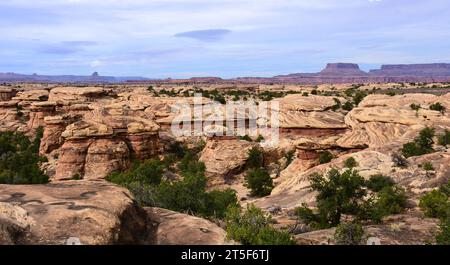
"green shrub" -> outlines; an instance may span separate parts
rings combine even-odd
[[[278,230],[270,226],[266,226],[261,229],[260,230],[258,234],[257,241],[257,245],[295,245],[295,241],[293,240],[291,235],[287,232]]]
[[[447,197],[450,197],[450,181],[448,181],[448,182],[440,187],[439,191],[447,195]]]
[[[380,207],[379,208],[378,200],[378,196],[374,195],[376,196],[371,196],[361,203],[360,207],[359,205],[358,213],[356,214],[357,220],[362,221],[370,221],[377,224],[381,223],[383,218],[387,215],[386,211]]]
[[[450,131],[446,129],[443,135],[439,136],[438,141],[439,145],[446,146],[450,145]]]
[[[447,210],[449,206],[448,201],[448,196],[444,193],[438,190],[434,190],[430,192],[421,197],[419,205],[420,207],[424,212],[427,217],[434,218],[446,218],[447,214]]]
[[[237,198],[236,191],[229,189],[223,190],[225,191],[214,190],[206,194],[207,198],[206,201],[206,205],[204,213],[207,216],[214,216],[217,218],[222,219],[225,217],[227,209],[230,207],[237,207],[239,206]]]
[[[437,103],[430,105],[430,110],[442,112],[440,113],[444,113],[446,109],[445,106],[444,107],[441,103],[437,102]]]
[[[407,202],[407,198],[404,190],[397,186],[387,186],[382,189],[378,194],[378,198],[377,205],[381,211],[383,211],[385,215],[398,214],[402,212],[406,208]]]
[[[307,92],[303,92],[302,95],[304,97],[308,97],[309,95],[309,93]]]
[[[364,231],[361,225],[362,224],[354,223],[342,223],[337,226],[334,236],[335,241],[337,245],[360,245],[363,239],[364,235]]]
[[[425,171],[433,171],[435,170],[432,164],[433,163],[427,162],[423,164],[422,167]]]
[[[200,175],[198,176],[204,175],[205,170],[206,168],[204,163],[196,160],[193,154],[189,153],[188,152],[178,164],[178,168],[181,173],[181,175],[185,177],[187,176],[196,175]]]
[[[319,163],[321,164],[325,164],[331,162],[334,157],[332,153],[328,151],[324,151],[320,153],[319,154]]]
[[[38,128],[35,139],[31,142],[29,138],[22,133],[18,132],[0,132],[0,184],[39,184],[48,183],[48,176],[39,168],[39,164],[46,161],[46,157],[40,157],[38,153],[41,139],[43,134],[43,128]]]
[[[416,104],[412,103],[410,106],[411,109],[415,111],[419,111],[421,107],[421,105],[420,104]]]
[[[395,185],[395,182],[390,177],[379,174],[378,175],[374,175],[370,177],[370,179],[366,182],[366,186],[371,190],[375,192],[379,192],[380,191],[386,187],[391,187]]]
[[[263,155],[262,151],[258,148],[256,147],[251,148],[248,153],[248,158],[246,164],[247,167],[251,169],[254,168],[259,168],[263,166]]]
[[[183,158],[178,164],[178,173],[183,176],[182,180],[172,181],[162,180],[162,176],[164,169],[168,167],[166,161],[162,162],[158,160],[149,160],[141,163],[137,162],[130,170],[120,173],[118,172],[110,174],[106,179],[117,184],[123,185],[131,191],[139,203],[145,206],[159,207],[181,212],[186,212],[192,214],[196,214],[205,217],[224,218],[227,208],[238,205],[236,193],[230,189],[222,191],[215,190],[208,192],[206,191],[207,181],[205,174],[205,165],[197,160],[190,152],[187,152]]]
[[[419,136],[414,139],[414,141],[404,144],[402,149],[402,153],[406,158],[414,156],[418,156],[431,153],[434,151],[432,147],[434,143],[433,138],[435,134],[435,130],[432,128],[426,127],[426,128],[422,130],[419,134]]]
[[[290,235],[286,232],[277,230],[270,225],[271,221],[271,218],[262,212],[262,210],[252,205],[248,205],[246,210],[242,213],[240,209],[235,207],[230,207],[226,215],[227,233],[228,238],[239,242],[245,245],[291,245],[295,244]]]
[[[334,111],[336,111],[340,109],[342,105],[340,100],[337,98],[333,98],[334,102],[335,100],[335,105],[333,105],[331,109]]]
[[[367,93],[363,91],[357,91],[353,97],[353,101],[355,106],[358,106],[363,99],[367,96]]]
[[[328,172],[326,176],[315,174],[310,177],[311,186],[312,190],[318,193],[316,197],[317,205],[317,210],[314,211],[305,205],[296,209],[296,214],[300,220],[315,229],[323,229],[335,226],[339,224],[343,214],[355,216],[359,220],[369,220],[376,223],[380,222],[385,215],[401,213],[406,206],[406,196],[404,190],[391,183],[387,177],[376,177],[366,182],[358,173],[356,170],[349,169],[341,173],[337,169],[333,169]],[[367,198],[366,185],[377,191]]]
[[[163,172],[165,167],[164,163],[159,160],[151,159],[138,164],[130,170],[121,173],[117,172],[111,174],[105,178],[109,181],[120,185],[133,182],[144,184],[158,185],[161,181]]]
[[[441,245],[446,245],[446,246],[450,245],[450,219],[448,219],[446,220],[441,222],[439,226],[439,231],[437,235],[435,236],[436,244]]]
[[[397,92],[393,91],[388,91],[387,90],[386,95],[391,96],[396,96],[397,94]]]
[[[311,92],[312,95],[318,95],[318,91],[315,89],[314,88]]]
[[[177,141],[170,144],[168,149],[167,152],[173,154],[178,158],[182,158],[189,152],[185,144],[182,143],[178,141]]]
[[[346,159],[344,163],[345,167],[352,169],[353,168],[357,167],[358,165],[357,161],[352,157],[351,157],[347,159]]]
[[[348,101],[342,105],[342,109],[347,111],[351,111],[354,107],[353,103],[349,101]]]
[[[339,225],[342,214],[357,214],[359,207],[359,203],[366,194],[366,192],[363,187],[364,183],[364,179],[359,175],[357,171],[350,169],[341,174],[338,170],[332,169],[327,173],[326,177],[318,174],[314,174],[310,177],[311,189],[319,193],[316,197],[318,211],[317,214],[305,208],[298,209],[299,217],[302,221],[317,228],[327,228]]]
[[[290,151],[286,154],[285,158],[286,156],[286,167],[290,165],[293,161],[294,159],[295,151]]]
[[[257,139],[255,141],[259,143],[263,142],[265,139],[262,135],[258,135]]]
[[[253,142],[252,138],[250,136],[246,135],[244,136],[240,136],[239,139],[242,140],[250,142]]]
[[[247,173],[245,177],[245,186],[251,190],[251,195],[253,196],[262,197],[270,195],[271,192],[274,186],[273,185],[273,181],[269,174],[265,169],[259,168],[256,168],[252,169],[248,172]]]
[[[317,214],[305,204],[302,204],[302,206],[295,209],[295,213],[299,220],[310,226],[311,228],[316,229],[325,229],[330,227],[331,226],[328,221],[326,217],[327,216]]]

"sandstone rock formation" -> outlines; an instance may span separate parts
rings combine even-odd
[[[0,185],[0,221],[2,229],[0,233],[0,242],[6,244],[43,244],[58,245],[65,244],[75,238],[79,240],[81,244],[152,244],[156,242],[156,236],[157,222],[150,219],[146,211],[139,207],[127,190],[105,182],[69,181],[55,184],[18,186],[14,185]],[[6,234],[4,229],[6,223]]]
[[[103,105],[101,104],[93,104],[89,106],[92,111],[86,112],[81,121],[73,123],[66,127],[64,132],[60,133],[65,143],[61,146],[59,159],[56,171],[55,179],[69,179],[76,175],[83,176],[88,179],[96,179],[103,178],[113,171],[126,169],[132,157],[141,160],[147,159],[155,155],[158,149],[158,134],[159,127],[152,119],[152,117],[146,117],[145,113],[136,113],[127,106],[118,104]]]
[[[231,244],[233,243],[227,240],[226,232],[221,228],[214,224],[204,219],[159,208],[146,208],[149,210],[156,216],[158,217],[159,225],[157,232],[157,245],[218,245]]]
[[[399,215],[394,217],[390,217],[386,219],[384,224],[378,225],[364,226],[364,232],[365,234],[361,243],[362,245],[366,245],[370,242],[375,242],[368,240],[372,237],[377,239],[381,245],[425,245],[432,240],[435,233],[436,233],[437,221],[433,219],[424,218],[418,214],[414,214],[412,215]],[[301,245],[329,245],[336,244],[334,238],[335,228],[321,230],[300,234],[295,236],[297,243]]]
[[[217,184],[226,181],[226,178],[238,173],[243,169],[248,158],[248,153],[251,148],[255,146],[253,143],[241,140],[209,140],[202,152],[199,160],[205,163],[207,176],[211,177],[213,182]]]
[[[438,97],[433,95],[415,94],[408,94],[391,97],[386,95],[369,95],[361,102],[359,106],[351,111],[345,118],[345,123],[352,129],[336,142],[338,145],[344,148],[378,147],[393,141],[405,142],[409,139],[421,129],[427,126],[438,128],[450,128],[450,113],[441,114],[440,112],[430,110],[429,106],[437,102],[441,102],[444,106],[450,106],[450,102],[446,96]],[[419,104],[423,107],[417,112],[411,109],[410,104]]]
[[[12,99],[17,93],[17,90],[10,88],[1,88],[0,86],[0,101],[8,101]]]

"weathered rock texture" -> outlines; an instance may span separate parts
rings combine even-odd
[[[380,225],[364,226],[364,236],[361,244],[365,245],[373,241],[368,241],[371,237],[379,239],[379,243],[382,245],[424,245],[432,242],[436,229],[438,223],[437,220],[429,219],[416,214],[418,216],[410,215],[401,215],[387,218],[384,224]],[[329,245],[336,244],[334,238],[335,228],[330,228],[332,229],[321,230],[300,234],[295,236],[297,243],[301,245]]]
[[[209,140],[200,156],[200,161],[204,162],[206,167],[206,173],[212,180],[212,181],[217,184],[227,180],[225,179],[234,175],[240,172],[244,167],[249,155],[249,150],[256,145],[242,140]]]
[[[112,244],[152,244],[156,242],[157,221],[151,219],[145,210],[139,207],[127,190],[105,182],[69,181],[55,184],[18,186],[14,185],[0,185],[0,221],[2,229],[0,233],[0,242],[6,244],[46,244],[55,245],[66,244],[69,238],[77,238],[83,244],[95,245]]]
[[[338,145],[345,148],[374,147],[378,147],[396,141],[404,143],[412,138],[418,131],[426,126],[441,128],[450,128],[450,113],[447,112],[443,114],[439,112],[430,110],[429,106],[437,102],[442,103],[445,107],[450,107],[450,102],[445,95],[441,97],[425,94],[408,94],[392,97],[385,95],[369,95],[361,102],[359,106],[351,111],[345,118],[345,123],[352,129],[336,142]],[[411,109],[410,104],[418,104],[423,107],[417,112]]]
[[[146,208],[149,210],[158,218],[159,225],[157,233],[157,245],[219,245],[230,244],[233,243],[227,240],[226,232],[221,228],[214,224],[204,219],[159,208]]]

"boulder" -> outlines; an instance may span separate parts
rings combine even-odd
[[[145,208],[158,217],[159,226],[157,233],[157,245],[219,245],[232,244],[227,239],[226,233],[223,229],[207,220],[200,218],[159,208]]]
[[[0,185],[0,219],[1,227],[9,227],[9,231],[17,231],[21,233],[10,233],[6,241],[1,238],[4,244],[30,244],[61,245],[71,243],[79,243],[89,245],[122,244],[152,244],[156,242],[156,232],[157,224],[145,210],[139,207],[127,190],[106,182],[76,181],[61,182],[43,185]]]
[[[248,158],[248,153],[251,148],[255,146],[255,144],[248,141],[231,139],[229,140],[218,140],[212,139],[207,141],[206,145],[201,153],[199,160],[205,163],[207,176],[213,179],[214,182],[223,182],[226,178],[238,173],[243,169]]]

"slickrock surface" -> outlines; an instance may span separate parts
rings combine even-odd
[[[37,185],[0,185],[0,223],[12,228],[5,231],[0,231],[0,242],[6,244],[49,244],[54,245],[66,244],[68,239],[75,237],[83,244],[151,244],[156,242],[156,233],[157,223],[149,217],[146,211],[139,207],[127,190],[105,182],[73,181],[68,181],[55,184]]]
[[[234,243],[227,240],[226,232],[218,226],[204,219],[159,208],[145,208],[153,212],[154,216],[158,217],[159,225],[157,233],[157,245],[221,245],[230,244]]]
[[[255,146],[253,143],[241,140],[208,140],[199,160],[205,163],[207,176],[213,178],[215,182],[219,183],[226,178],[238,173],[243,169],[248,158],[248,153],[251,148]]]
[[[345,123],[352,129],[336,142],[338,145],[345,148],[374,147],[379,147],[394,141],[405,142],[413,138],[415,134],[426,126],[438,128],[450,128],[450,112],[442,113],[428,109],[430,105],[439,102],[448,108],[450,106],[450,102],[447,95],[440,97],[422,94],[409,94],[400,96],[374,95],[369,95],[361,102],[359,106],[351,111],[345,118]],[[412,104],[420,104],[421,108],[417,113],[409,107]]]
[[[380,245],[425,245],[427,242],[432,241],[433,237],[436,232],[437,220],[425,218],[419,214],[415,214],[411,215],[401,215],[390,217],[385,219],[385,223],[381,225],[364,226],[364,231],[365,235],[361,244],[366,245],[374,240],[369,241],[370,238],[376,238]],[[334,239],[335,228],[321,230],[300,234],[295,236],[297,243],[301,245],[328,245],[336,243]]]
[[[413,157],[408,159],[410,166],[406,168],[401,168],[395,167],[390,153],[386,150],[366,150],[347,155],[342,156],[327,164],[317,166],[305,171],[298,171],[298,165],[294,162],[281,173],[279,184],[273,190],[271,195],[254,201],[256,205],[266,209],[275,205],[284,208],[289,209],[301,206],[303,202],[310,205],[315,205],[315,192],[311,191],[309,178],[312,174],[317,173],[321,174],[325,173],[331,168],[344,169],[344,162],[347,158],[352,157],[360,164],[355,169],[366,179],[373,175],[380,174],[391,176],[393,180],[410,193],[410,198],[417,202],[420,195],[444,184],[450,177],[450,171],[447,166],[450,162],[450,154],[448,149],[445,151],[435,153],[420,157]],[[435,170],[436,174],[429,176],[423,169],[418,166],[426,161],[430,161],[436,166]]]

